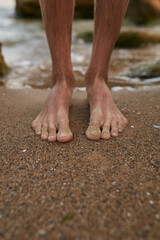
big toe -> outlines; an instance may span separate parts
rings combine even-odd
[[[90,140],[99,140],[101,136],[101,131],[99,127],[100,126],[94,125],[89,125],[89,126],[86,132],[86,137]]]
[[[62,126],[64,127],[60,127],[58,132],[57,135],[57,140],[60,142],[69,142],[71,139],[72,141],[73,135],[71,131],[69,126]]]

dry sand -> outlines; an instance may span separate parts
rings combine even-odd
[[[107,141],[101,140],[96,142],[87,140],[84,134],[88,124],[89,116],[89,108],[86,102],[85,93],[79,92],[74,93],[70,114],[71,122],[71,128],[74,133],[74,140],[68,144],[46,142],[35,136],[30,127],[32,121],[38,113],[48,93],[47,91],[35,90],[0,90],[0,168],[1,172],[0,179],[0,240],[39,240],[43,239],[50,240],[108,240],[112,239],[121,240],[160,240],[160,234],[160,145],[160,130],[152,125],[160,125],[160,108],[159,104],[160,88],[156,87],[147,91],[138,90],[131,92],[125,90],[113,93],[115,102],[129,120],[129,126],[118,138]]]

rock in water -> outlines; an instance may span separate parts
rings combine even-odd
[[[132,67],[130,71],[127,75],[128,77],[135,78],[145,79],[154,78],[160,77],[160,60],[156,61],[144,64],[139,65],[133,68]]]
[[[16,0],[16,12],[18,16],[23,17],[34,17],[36,18],[41,17],[41,12],[39,4],[39,0]]]
[[[127,11],[127,18],[136,23],[141,24],[148,22],[155,19],[160,19],[160,0],[131,0]],[[18,16],[27,17],[40,17],[41,13],[39,4],[39,0],[16,0],[16,12]],[[76,0],[75,15],[76,18],[93,18],[93,6],[94,0]]]
[[[130,29],[124,30],[122,29],[115,45],[116,48],[137,48],[146,46],[150,44],[156,44],[160,43],[160,34],[158,33],[149,33],[145,31],[141,31],[129,30]],[[93,41],[93,31],[84,31],[86,32],[82,32],[78,33],[76,37],[82,39],[86,42],[89,43]]]
[[[150,44],[156,44],[160,43],[160,34],[158,33],[150,33],[146,31],[139,31],[131,30],[127,29],[120,32],[118,39],[115,45],[118,48],[135,48],[142,47],[146,46]]]
[[[74,18],[82,18],[89,19],[93,18],[94,14],[94,8],[93,6],[94,0],[76,0],[75,12],[74,16],[76,17]]]
[[[0,77],[4,76],[5,75],[9,72],[10,69],[6,63],[3,56],[1,52],[2,45],[0,42]]]
[[[160,0],[131,0],[128,8],[126,17],[132,21],[138,24],[144,24],[156,19],[159,19],[160,21]]]
[[[16,0],[16,12],[18,16],[23,17],[34,17],[36,18],[41,16],[41,13],[39,4],[39,0]],[[76,18],[93,18],[93,0],[76,0],[75,15]]]
[[[81,32],[77,34],[76,38],[78,39],[82,39],[86,42],[89,43],[93,41],[93,31],[84,31],[86,32]]]

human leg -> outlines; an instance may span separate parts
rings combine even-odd
[[[52,66],[53,70],[52,79],[54,85],[40,113],[32,123],[32,127],[37,135],[41,135],[42,140],[49,140],[51,143],[57,140],[60,142],[66,142],[72,139],[73,135],[70,129],[69,124],[68,111],[75,80],[74,75],[72,70],[71,57],[71,35],[72,23],[74,11],[74,0],[40,0],[41,9],[45,28],[46,33],[50,50],[52,61]]]
[[[92,140],[104,139],[108,139],[112,136],[114,137],[118,136],[118,132],[122,132],[127,124],[127,120],[120,112],[114,103],[110,92],[106,84],[108,77],[108,70],[110,58],[116,41],[120,30],[121,24],[125,14],[128,4],[128,0],[96,0],[95,7],[95,24],[93,46],[91,61],[89,67],[85,76],[87,89],[88,98],[90,106],[90,121],[89,126],[86,132],[86,137]],[[100,129],[100,128],[102,128],[102,133]]]

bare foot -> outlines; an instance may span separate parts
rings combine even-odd
[[[89,100],[90,108],[90,121],[89,126],[86,132],[86,137],[91,140],[97,140],[101,138],[106,140],[110,138],[111,136],[113,137],[117,137],[118,133],[122,132],[127,125],[128,122],[126,118],[123,116],[114,103],[111,96],[110,91],[107,86],[104,80],[98,80],[93,83],[93,85],[87,86],[88,100]]]
[[[36,118],[32,123],[32,127],[36,134],[41,136],[42,141],[43,140],[47,140],[50,142],[55,142],[56,140],[60,142],[66,142],[70,141],[73,137],[73,135],[70,129],[69,124],[69,120],[68,115],[70,102],[73,89],[73,88],[67,86],[66,82],[62,82],[60,83],[56,83],[56,84],[51,91],[46,101],[44,106],[39,114]]]

